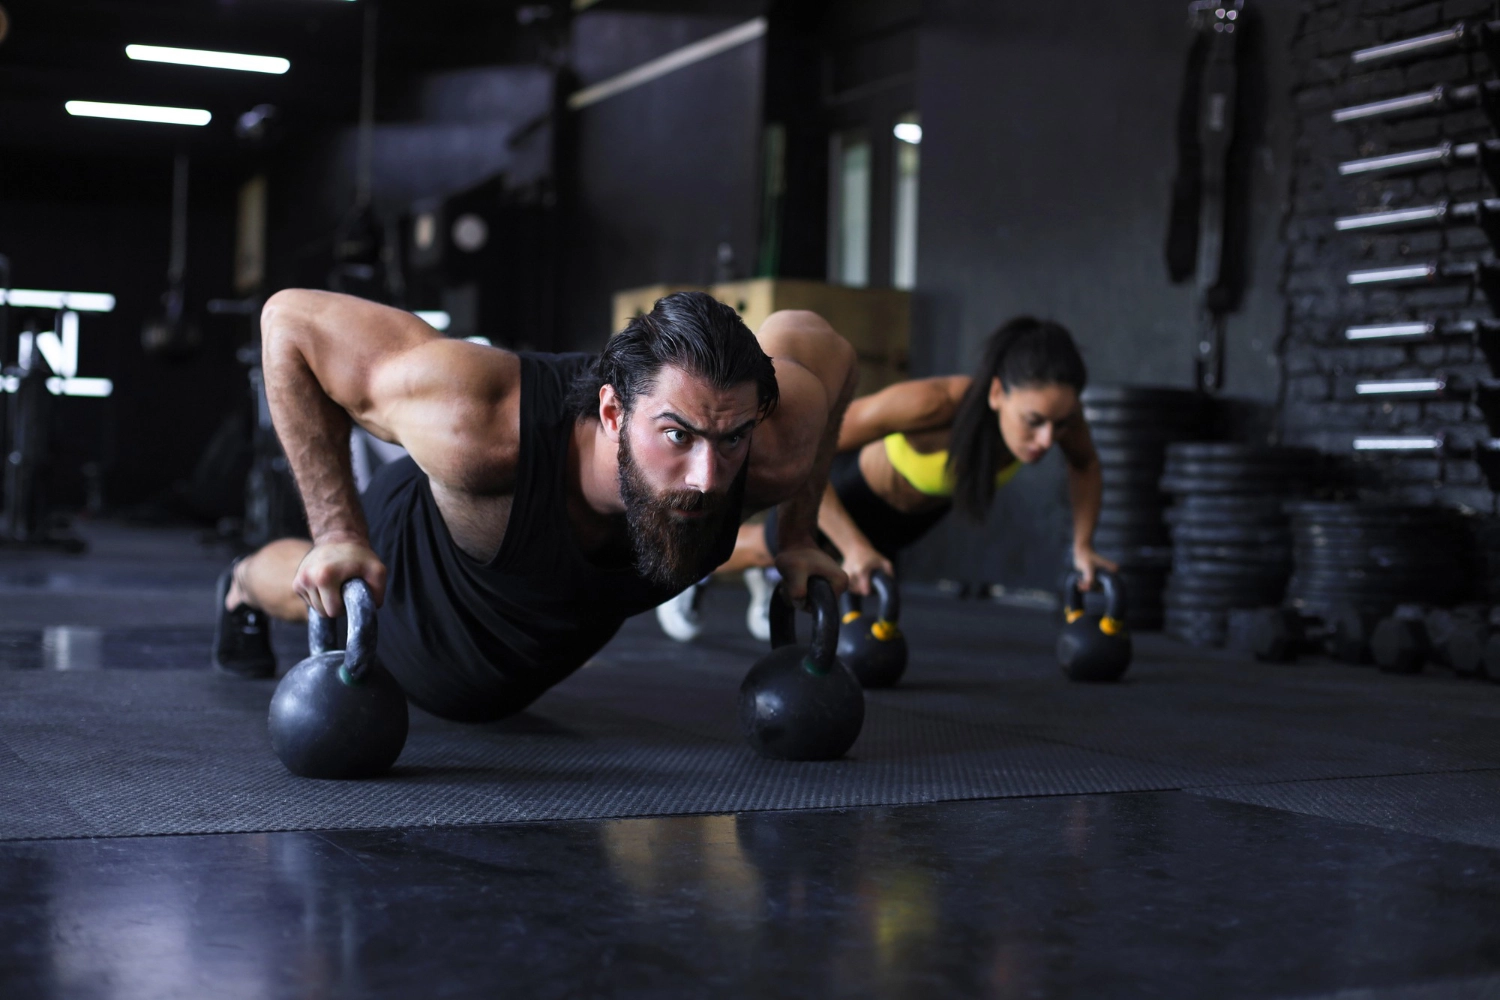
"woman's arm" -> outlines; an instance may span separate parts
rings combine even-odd
[[[943,427],[951,424],[958,405],[970,382],[969,376],[941,376],[897,383],[851,402],[845,415],[838,441],[838,451],[854,450],[893,433],[906,433]]]
[[[1118,568],[1116,564],[1098,555],[1093,549],[1093,535],[1097,525],[1102,504],[1102,469],[1087,426],[1081,421],[1059,438],[1059,445],[1068,464],[1068,488],[1073,517],[1073,542],[1072,551],[1074,567],[1083,575],[1082,585],[1084,589],[1092,588],[1096,570],[1101,568],[1114,573]]]
[[[877,550],[853,520],[830,484],[825,490],[818,514],[818,526],[839,551],[843,559],[842,568],[849,578],[849,589],[860,595],[869,595],[871,587],[871,575],[877,568],[894,577],[893,566],[889,559]]]

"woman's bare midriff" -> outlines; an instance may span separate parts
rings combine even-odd
[[[947,498],[929,496],[918,490],[892,466],[887,456],[883,440],[876,440],[864,446],[859,453],[859,470],[872,491],[895,509],[904,513],[920,513],[944,506],[950,502]],[[906,434],[908,442],[919,454],[930,454],[947,449],[951,434],[949,427]]]

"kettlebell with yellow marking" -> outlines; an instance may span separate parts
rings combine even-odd
[[[878,599],[878,612],[874,617],[856,609],[846,612],[842,617],[837,650],[838,658],[848,666],[865,688],[881,688],[894,686],[904,673],[908,660],[907,642],[898,625],[900,607],[899,592],[896,581],[882,570],[872,574],[872,584]]]
[[[1065,675],[1075,681],[1107,682],[1119,680],[1129,668],[1133,653],[1131,636],[1126,626],[1126,603],[1123,583],[1107,571],[1097,570],[1096,578],[1104,594],[1106,608],[1103,616],[1085,611],[1080,574],[1075,571],[1068,576],[1065,586],[1065,623],[1057,645],[1058,659]]]

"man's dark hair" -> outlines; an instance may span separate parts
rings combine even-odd
[[[650,313],[636,317],[606,344],[599,356],[577,376],[569,391],[570,406],[579,417],[598,419],[599,392],[606,383],[613,386],[627,414],[632,411],[637,396],[651,392],[662,367],[671,365],[708,382],[716,390],[726,390],[749,382],[756,386],[759,417],[769,416],[777,404],[779,392],[773,364],[735,310],[705,293],[692,291],[675,293],[659,299]]]
[[[971,520],[982,521],[994,497],[996,472],[1010,461],[994,412],[989,409],[988,397],[992,381],[998,377],[1006,393],[1014,389],[1064,385],[1081,394],[1087,383],[1087,370],[1078,348],[1067,330],[1056,322],[1021,315],[1007,322],[989,337],[971,383],[957,407],[951,433],[948,464],[955,480],[955,503]]]

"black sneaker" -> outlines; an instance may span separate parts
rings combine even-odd
[[[217,614],[212,665],[219,671],[243,678],[269,678],[275,675],[276,661],[271,645],[270,618],[263,612],[242,603],[232,610],[225,609],[225,601],[232,582],[234,565],[220,575],[216,588]]]

